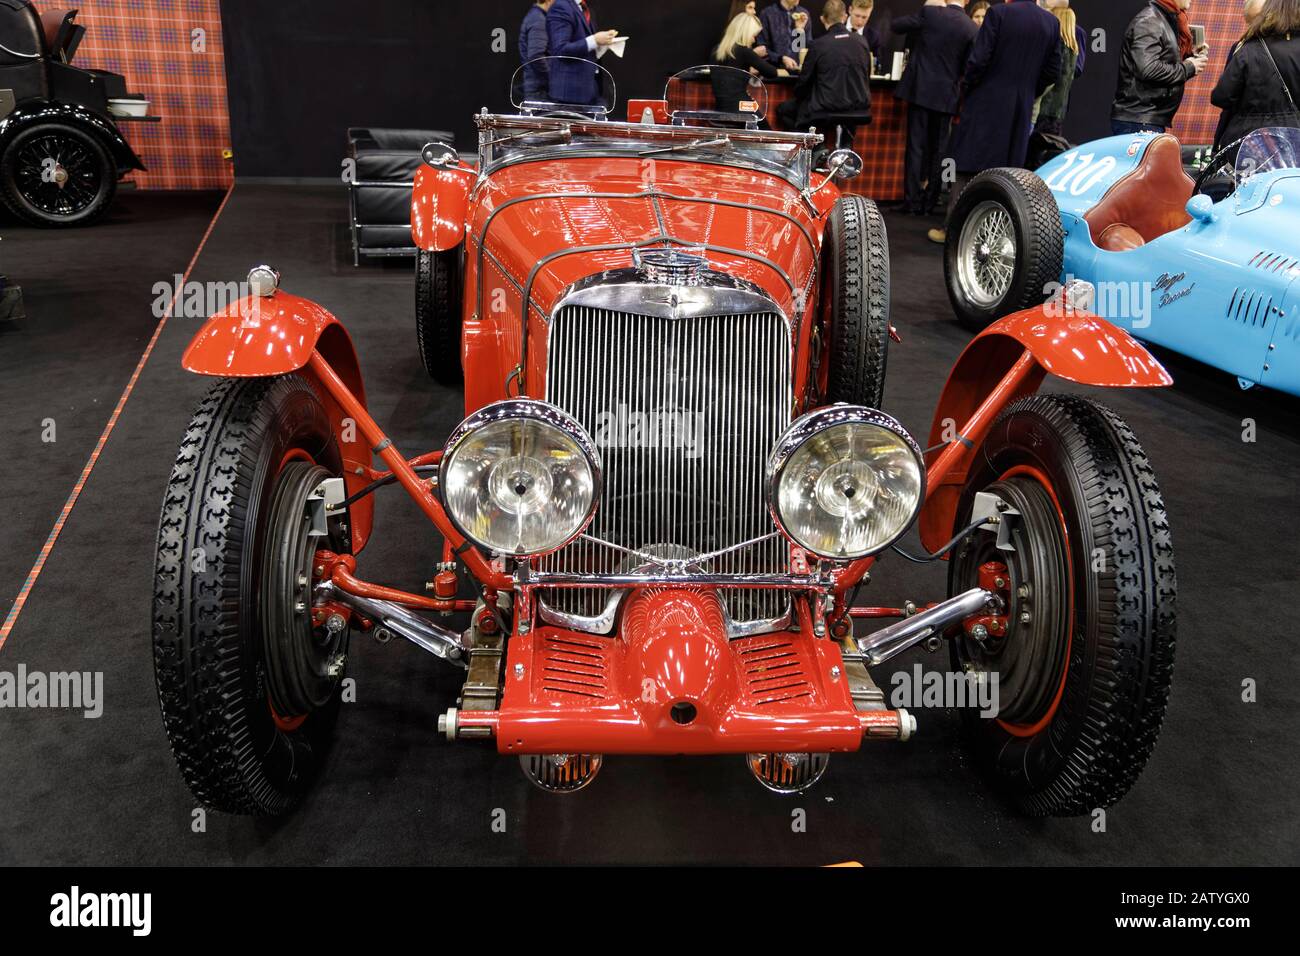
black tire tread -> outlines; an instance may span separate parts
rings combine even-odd
[[[830,253],[837,261],[824,263],[833,270],[833,306],[827,401],[864,405],[878,409],[882,407],[888,355],[890,315],[890,262],[886,225],[874,201],[851,194],[837,201],[827,226],[831,243]]]
[[[265,410],[291,390],[311,388],[297,376],[221,380],[202,399],[185,432],[165,492],[159,525],[152,621],[155,674],[163,721],[175,760],[194,796],[206,806],[231,813],[274,815],[285,812],[296,800],[266,777],[249,723],[248,705],[265,706],[246,700],[244,665],[247,652],[239,622],[242,545],[249,501],[256,479],[259,446],[267,429]],[[195,572],[190,558],[194,547],[204,548],[204,569]]]
[[[415,301],[417,345],[423,367],[434,381],[447,385],[457,385],[463,380],[460,352],[461,329],[460,298],[460,249],[439,252],[420,250],[416,256]]]
[[[1050,784],[1035,791],[1012,794],[1023,810],[1032,815],[1077,815],[1113,805],[1130,790],[1154,750],[1171,690],[1176,634],[1176,572],[1168,518],[1153,469],[1131,428],[1109,408],[1084,397],[1041,393],[1019,401],[1002,413],[992,432],[1017,415],[1041,416],[1063,440],[1091,524],[1084,535],[1088,549],[1102,549],[1109,561],[1098,575],[1098,637],[1095,659],[1085,671],[1082,642],[1076,640],[1069,657],[1072,672],[1092,675],[1087,687],[1068,684],[1061,713],[1083,710],[1072,740],[1055,740],[1065,752],[1065,763]],[[1041,733],[1053,733],[1055,722]]]
[[[978,317],[965,310],[956,290],[956,280],[953,274],[953,255],[944,254],[945,280],[954,311],[962,325],[974,331],[982,329],[993,319],[1037,306],[1045,300],[1045,288],[1060,279],[1064,262],[1064,231],[1057,202],[1050,189],[1036,173],[1022,168],[998,167],[981,172],[971,180],[963,194],[989,183],[994,184],[1009,195],[1020,199],[1012,201],[1020,208],[1012,210],[1013,217],[1022,220],[1020,241],[1027,253],[1024,258],[1024,275],[1018,297],[1009,295],[1000,305],[994,317]],[[947,224],[948,243],[954,248],[959,241],[962,222],[956,218],[963,210],[960,196],[953,220]]]

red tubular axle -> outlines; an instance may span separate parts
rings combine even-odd
[[[452,547],[459,550],[467,541],[456,531],[437,500],[431,493],[429,484],[421,479],[335,372],[318,351],[313,351],[309,361],[310,366],[341,407],[356,423],[361,432],[398,481]],[[499,572],[474,548],[470,547],[461,552],[461,557],[479,582],[500,589],[510,589],[513,583],[508,576]]]

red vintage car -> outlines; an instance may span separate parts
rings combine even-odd
[[[462,694],[438,721],[448,741],[481,741],[519,759],[532,782],[554,792],[586,786],[609,754],[739,754],[766,788],[793,793],[814,784],[831,754],[916,734],[916,715],[887,701],[870,670],[912,646],[949,647],[953,673],[1000,688],[996,715],[967,711],[975,762],[1027,814],[1075,814],[1110,804],[1127,792],[1152,750],[1169,694],[1175,631],[1175,573],[1165,508],[1151,467],[1131,429],[1112,412],[1084,397],[1037,393],[1047,374],[1096,387],[1163,387],[1170,376],[1133,338],[1086,312],[1077,285],[1049,304],[996,321],[969,343],[944,388],[924,447],[880,407],[889,341],[889,253],[884,224],[874,204],[835,185],[861,161],[841,150],[813,170],[820,135],[763,130],[764,91],[755,83],[737,115],[690,109],[676,80],[661,100],[632,101],[626,123],[597,107],[525,102],[514,115],[480,115],[477,163],[431,144],[413,190],[419,350],[435,378],[464,380],[466,418],[441,448],[415,454],[397,449],[368,412],[356,355],[344,325],[321,306],[281,289],[274,269],[254,269],[251,294],[207,322],[183,356],[186,369],[220,379],[195,412],[167,487],[159,532],[152,634],[163,719],[182,773],[198,800],[227,812],[285,813],[310,783],[332,732],[353,634],[404,638],[466,673]],[[426,594],[399,590],[363,576],[377,488],[400,484],[444,543]],[[949,593],[891,608],[858,604],[867,583],[904,558],[949,561]],[[898,542],[916,524],[924,554]]]

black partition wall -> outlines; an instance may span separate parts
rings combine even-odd
[[[517,35],[527,0],[277,0],[221,0],[235,168],[240,177],[326,178],[338,176],[348,126],[387,126],[450,129],[464,149],[475,143],[471,115],[481,108],[507,109],[509,80],[518,64]],[[668,74],[707,59],[723,28],[731,0],[590,0],[602,26],[616,28],[630,39],[625,60],[608,55],[602,61],[616,77],[620,100],[658,95]],[[1106,134],[1123,26],[1145,0],[1073,0],[1081,21],[1088,29],[1103,28],[1108,53],[1094,56],[1088,71],[1079,82],[1067,131],[1077,142]],[[886,30],[891,17],[916,11],[924,0],[877,0],[873,24]],[[817,16],[823,0],[802,0]]]

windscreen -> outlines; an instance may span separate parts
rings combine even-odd
[[[1300,167],[1300,129],[1272,127],[1256,130],[1242,141],[1238,154],[1235,171],[1238,182],[1242,184],[1252,177],[1267,172]]]
[[[585,116],[603,117],[611,113],[617,104],[617,88],[612,75],[602,67],[589,60],[574,57],[548,56],[529,60],[515,71],[511,84],[511,103],[516,110],[533,115],[547,115],[559,113],[576,113]]]
[[[664,92],[668,114],[676,120],[678,114],[718,113],[733,117],[737,115],[759,123],[767,116],[769,96],[766,86],[761,78],[741,69],[716,65],[693,67],[676,74],[669,79]]]

